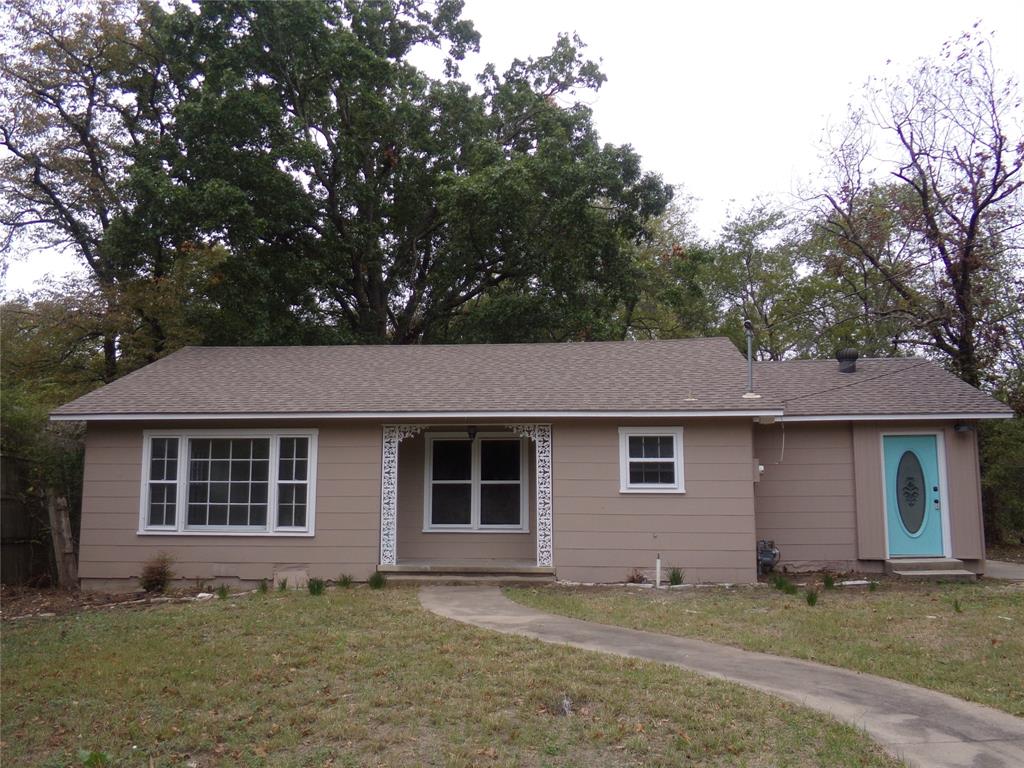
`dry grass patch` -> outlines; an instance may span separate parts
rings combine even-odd
[[[590,766],[897,766],[857,730],[760,693],[659,665],[605,656],[492,633],[447,621],[422,610],[412,589],[390,588],[382,591],[329,589],[319,598],[303,593],[252,595],[211,602],[27,620],[6,625],[3,634],[2,740],[5,766],[76,766],[78,749],[104,751],[117,766]]]
[[[755,587],[685,589],[668,591],[558,587],[507,590],[510,598],[536,608],[581,619],[719,642],[755,651],[813,660],[908,682],[1021,715],[1024,710],[1024,584],[987,583],[969,584],[898,584],[886,581],[873,593],[865,589],[840,587],[820,592],[817,606],[807,606],[803,592],[790,596],[764,585]]]

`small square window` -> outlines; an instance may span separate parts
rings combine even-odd
[[[683,432],[681,427],[619,428],[620,446],[620,493],[683,493]]]

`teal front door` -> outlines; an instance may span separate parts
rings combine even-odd
[[[890,557],[940,557],[944,555],[942,515],[937,436],[933,435],[883,435],[885,502]]]

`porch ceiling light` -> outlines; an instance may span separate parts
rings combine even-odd
[[[473,425],[469,425],[467,428],[467,433],[470,440],[474,441],[477,434],[478,430],[477,426]]]

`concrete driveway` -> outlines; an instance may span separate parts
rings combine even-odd
[[[1024,581],[1024,564],[997,560],[986,560],[985,575],[988,578],[1000,579],[1014,581]]]
[[[811,662],[751,652],[700,641],[609,626],[544,613],[508,600],[497,587],[435,587],[423,587],[419,598],[424,607],[441,616],[502,633],[521,635],[551,643],[669,664],[709,676],[725,679],[761,690],[831,715],[863,730],[894,755],[913,766],[945,768],[1021,768],[1024,764],[1024,720],[1000,711],[885,678],[876,677]]]

